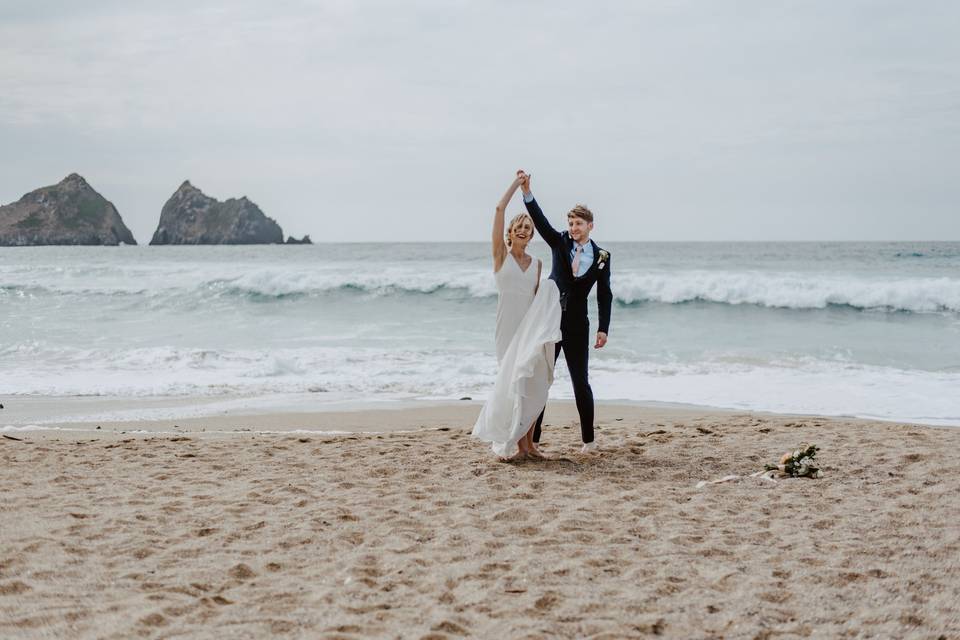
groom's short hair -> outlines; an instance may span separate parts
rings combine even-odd
[[[589,208],[582,204],[577,204],[574,208],[569,211],[567,215],[568,219],[573,218],[580,218],[589,223],[593,223],[594,220],[593,215]]]

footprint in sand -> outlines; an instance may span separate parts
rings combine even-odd
[[[13,582],[4,584],[0,584],[0,596],[13,595],[17,595],[33,589],[29,585],[21,581],[15,581]]]
[[[165,617],[157,612],[140,619],[140,624],[149,627],[158,627],[167,625],[168,623]]]
[[[492,521],[504,521],[508,520],[517,522],[526,521],[529,516],[529,512],[523,509],[508,509],[499,512],[492,517]]]
[[[537,611],[544,612],[550,611],[559,603],[561,599],[559,595],[553,592],[547,592],[536,600],[534,603],[534,607]]]
[[[328,629],[329,632],[337,633],[354,634],[362,634],[363,628],[358,625],[348,624],[340,625]]]
[[[249,566],[244,563],[240,563],[229,569],[228,574],[234,579],[242,581],[249,580],[257,575]]]
[[[506,563],[487,563],[482,566],[479,573],[480,577],[487,578],[504,573],[510,570],[510,565]]]
[[[776,592],[771,592],[760,595],[759,598],[764,601],[776,604],[782,604],[791,598],[790,592],[785,591],[774,591]]]
[[[192,604],[188,605],[165,607],[162,613],[169,617],[174,618],[182,617],[190,613],[196,609],[198,605],[196,604]]]
[[[431,628],[433,631],[462,636],[466,636],[469,635],[469,630],[463,626],[450,620],[445,620]]]
[[[585,520],[571,519],[561,522],[557,528],[558,530],[566,532],[573,531],[579,531],[591,528],[591,523]]]

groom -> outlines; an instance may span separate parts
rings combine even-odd
[[[588,379],[589,339],[589,321],[587,311],[587,298],[593,285],[597,283],[598,316],[599,324],[594,347],[600,349],[606,344],[611,312],[612,296],[610,285],[610,254],[597,246],[589,237],[594,225],[592,212],[584,205],[577,205],[567,213],[567,231],[558,232],[551,226],[531,192],[529,175],[519,171],[525,206],[534,221],[536,229],[552,249],[552,268],[550,276],[560,291],[561,319],[561,342],[557,343],[555,357],[563,350],[573,385],[580,420],[584,453],[595,451],[593,394]],[[539,443],[543,418],[542,412],[536,423],[533,439],[535,443]]]

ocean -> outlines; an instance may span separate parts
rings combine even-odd
[[[308,246],[33,247],[0,249],[0,403],[27,397],[112,397],[146,401],[122,414],[124,419],[173,417],[185,411],[213,411],[239,399],[252,408],[282,405],[314,410],[347,402],[482,399],[492,385],[496,369],[493,338],[496,298],[488,243],[465,243],[327,244]],[[591,351],[591,380],[597,400],[680,403],[744,410],[851,416],[960,426],[960,243],[674,243],[604,242],[611,255],[614,306],[608,347]],[[573,392],[561,357],[551,398],[571,398]],[[549,271],[549,253],[538,237],[530,252],[544,259],[544,277]],[[202,399],[202,403],[159,404],[157,398]],[[591,303],[592,327],[596,326],[596,301]]]

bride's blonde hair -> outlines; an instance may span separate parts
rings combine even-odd
[[[508,247],[512,247],[512,242],[510,236],[515,227],[521,222],[525,220],[529,220],[531,225],[531,241],[535,233],[535,229],[533,221],[531,217],[528,213],[520,213],[513,217],[507,227],[505,235],[505,242]]]

